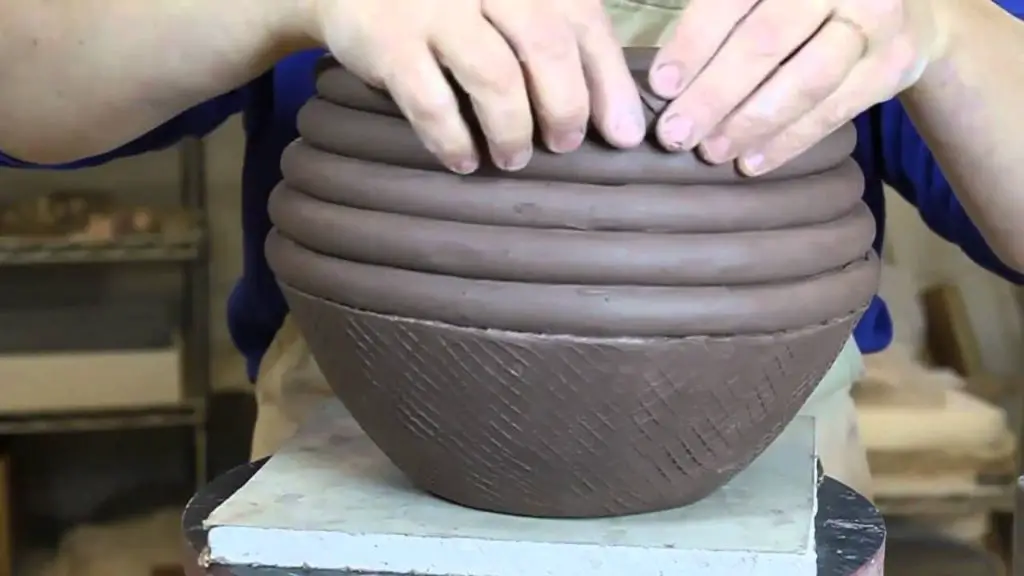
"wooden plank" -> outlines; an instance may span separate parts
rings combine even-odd
[[[968,378],[983,373],[984,369],[979,347],[962,294],[956,285],[948,284],[939,284],[924,290],[920,296],[925,311],[927,327],[927,347],[932,361],[937,365],[952,369],[961,375]]]

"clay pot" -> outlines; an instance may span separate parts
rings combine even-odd
[[[871,249],[875,223],[861,200],[863,177],[849,156],[856,139],[852,127],[843,128],[806,154],[765,178],[746,179],[729,166],[707,166],[691,155],[666,153],[651,143],[632,150],[614,151],[595,137],[571,155],[538,152],[528,168],[512,174],[489,169],[465,178],[447,172],[422,145],[392,102],[334,64],[319,71],[318,94],[299,114],[300,139],[284,153],[284,181],[273,194],[269,211],[276,228],[267,239],[267,255],[297,321],[331,386],[374,442],[419,488],[470,507],[521,515],[557,517],[592,517],[645,512],[684,505],[705,497],[750,463],[795,415],[838,354],[878,285],[879,266]],[[630,61],[643,75],[651,54],[633,51]],[[664,104],[645,92],[652,119]]]

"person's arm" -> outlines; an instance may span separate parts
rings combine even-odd
[[[967,256],[986,269],[1014,283],[1024,284],[1024,276],[1018,266],[1011,267],[994,252],[954,192],[954,188],[944,174],[944,170],[926,142],[919,134],[903,106],[897,99],[872,108],[858,123],[858,130],[869,134],[863,135],[858,146],[865,145],[875,154],[874,161],[880,169],[883,179],[918,210],[924,223],[940,237],[959,246]],[[1018,236],[1018,243],[1024,237]]]
[[[23,160],[0,148],[0,167],[9,168],[55,170],[71,170],[101,165],[111,160],[164,149],[176,144],[186,137],[202,138],[211,133],[231,116],[240,111],[247,89],[242,88],[195,106],[137,138],[108,151],[63,162],[54,163],[50,162],[43,163]]]
[[[133,0],[53,0],[38,2],[0,0],[0,116],[0,148],[8,158],[7,164],[67,164],[83,158],[99,158],[140,138],[154,140],[142,147],[158,148],[171,142],[157,142],[190,130],[180,124],[204,123],[195,116],[217,115],[211,104],[198,112],[189,110],[204,101],[223,102],[217,96],[228,93],[259,75],[284,55],[309,44],[308,0],[257,2],[238,0],[187,0],[176,2],[140,2]]]
[[[131,0],[0,0],[0,149],[23,160],[44,163],[65,162],[111,150],[164,123],[190,107],[247,83],[285,56],[305,48],[325,47],[350,71],[371,84],[388,91],[423,142],[447,167],[462,174],[476,170],[485,151],[499,168],[520,170],[531,157],[537,127],[551,151],[568,152],[578,148],[591,121],[614,147],[632,147],[643,141],[645,124],[640,97],[601,1],[493,0],[486,2],[451,2],[447,0],[282,0],[185,0],[154,2]],[[477,146],[448,73],[471,100],[488,147]]]
[[[984,0],[940,0],[934,3],[950,35],[942,57],[931,64],[919,82],[899,97],[946,178],[942,178],[924,148],[907,129],[891,129],[885,134],[898,133],[901,142],[882,142],[893,151],[887,164],[899,180],[909,183],[926,220],[941,233],[949,235],[977,259],[985,259],[973,237],[977,234],[968,222],[967,214],[1001,260],[1017,271],[1024,271],[1024,132],[1024,115],[1020,114],[1021,95],[1024,91],[1024,23],[1017,18],[1024,13],[1024,0],[1004,0],[998,3]],[[883,123],[903,124],[897,111],[884,112]],[[900,161],[909,163],[905,170],[898,167]]]

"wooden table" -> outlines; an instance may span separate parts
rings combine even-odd
[[[880,513],[868,500],[848,487],[830,478],[824,478],[819,488],[819,505],[816,522],[818,569],[819,576],[882,576],[883,569],[886,529]],[[204,553],[207,533],[202,524],[209,514],[250,479],[266,461],[259,461],[254,463],[237,467],[215,479],[196,494],[187,506],[183,518],[183,528],[186,539],[186,556],[184,562],[186,573],[190,576],[356,576],[348,572],[267,568],[263,567],[207,565]]]

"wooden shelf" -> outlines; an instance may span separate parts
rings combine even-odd
[[[876,497],[875,503],[883,514],[890,516],[919,516],[926,517],[930,515],[964,515],[991,512],[1012,512],[1014,508],[1014,487],[1011,483],[1004,485],[979,485],[974,493],[966,494],[926,496],[890,497]]]
[[[102,411],[77,411],[16,415],[0,415],[0,435],[21,435],[111,430],[157,428],[184,426],[192,426],[202,423],[205,417],[205,405],[201,400],[175,406],[160,406],[130,409],[118,409]]]
[[[202,253],[201,246],[205,236],[204,230],[198,227],[188,233],[171,236],[158,234],[143,234],[126,237],[112,241],[89,241],[7,238],[0,237],[0,266],[14,266],[58,264],[112,263],[177,262],[187,262],[199,259]]]

